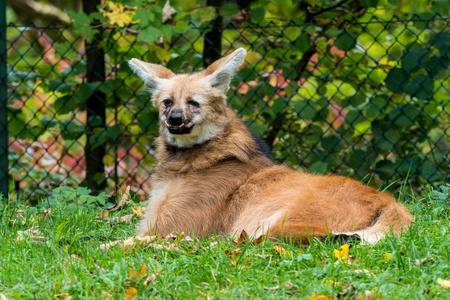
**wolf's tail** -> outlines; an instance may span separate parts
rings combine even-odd
[[[343,233],[349,235],[356,234],[360,236],[363,241],[367,243],[374,244],[382,238],[391,231],[395,234],[398,234],[404,231],[413,220],[413,216],[409,212],[407,208],[401,204],[394,202],[383,208],[379,216],[373,225],[367,228],[357,231]]]

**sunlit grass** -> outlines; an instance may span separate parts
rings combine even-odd
[[[321,295],[329,297],[321,299],[373,299],[450,299],[450,289],[445,289],[438,279],[450,280],[450,201],[447,191],[430,191],[427,197],[406,199],[415,217],[415,222],[401,238],[388,237],[374,246],[354,246],[350,248],[347,262],[336,257],[335,251],[339,246],[327,243],[313,242],[309,247],[301,247],[291,244],[269,241],[258,244],[244,243],[235,247],[230,239],[218,237],[190,242],[181,239],[170,241],[160,239],[150,244],[135,247],[125,250],[118,246],[106,251],[97,250],[101,242],[95,239],[80,242],[79,237],[88,236],[109,238],[116,237],[126,238],[133,236],[135,224],[139,220],[136,216],[130,224],[119,224],[109,221],[95,220],[103,211],[95,206],[74,206],[73,200],[54,203],[51,212],[43,205],[32,208],[5,201],[0,207],[0,292],[6,299],[63,298],[122,298],[128,292],[130,298],[137,292],[136,299],[157,297],[166,298],[227,298],[272,299],[289,298],[312,299]],[[38,235],[44,237],[44,241],[35,241],[23,232],[34,226],[40,226]],[[132,204],[125,209],[112,215],[130,215]],[[23,237],[22,241],[17,240],[19,236]]]

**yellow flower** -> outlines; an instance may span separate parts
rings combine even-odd
[[[347,262],[349,257],[349,249],[350,245],[349,244],[345,244],[341,246],[339,250],[335,249],[334,252],[335,257],[339,259],[345,261],[343,262]]]
[[[112,1],[108,1],[107,4],[108,7],[110,12],[103,11],[103,16],[109,19],[109,24],[112,25],[116,24],[121,27],[123,27],[132,23],[132,21],[134,13],[133,11],[125,11],[122,4],[120,3],[113,3]]]
[[[389,260],[393,258],[392,254],[390,254],[386,253],[388,254],[383,254],[383,256],[385,259],[389,259]]]
[[[343,282],[339,282],[329,279],[327,279],[324,283],[328,285],[328,284],[336,286],[337,285],[344,285],[344,283]]]
[[[439,278],[437,280],[438,284],[439,284],[445,289],[450,289],[450,280],[446,280]]]

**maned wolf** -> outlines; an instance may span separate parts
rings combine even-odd
[[[322,176],[303,173],[276,164],[264,153],[261,145],[226,102],[226,96],[231,80],[244,61],[247,51],[242,48],[215,62],[203,71],[190,74],[176,74],[162,66],[133,59],[129,61],[130,67],[151,90],[153,104],[159,111],[160,125],[159,129],[160,135],[157,139],[157,162],[151,180],[152,188],[145,217],[138,230],[138,236],[144,236],[156,232],[164,236],[172,232],[192,232],[196,235],[210,235],[214,233],[238,234],[244,229],[249,235],[258,236],[262,234],[277,238],[288,236],[302,243],[308,243],[310,236],[321,239],[338,234],[357,235],[369,243],[375,243],[391,230],[395,233],[401,232],[413,219],[408,210],[389,195],[351,179],[339,176]]]

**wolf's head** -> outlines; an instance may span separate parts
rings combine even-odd
[[[150,88],[153,105],[159,110],[160,124],[160,134],[165,137],[168,143],[175,146],[185,148],[200,144],[217,136],[227,125],[229,121],[226,114],[226,95],[232,78],[243,63],[247,52],[244,48],[240,48],[229,55],[216,61],[206,69],[200,72],[189,74],[176,74],[163,66],[145,62],[135,59],[129,61],[130,67],[144,82]]]

